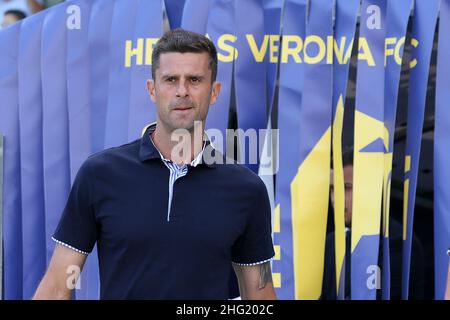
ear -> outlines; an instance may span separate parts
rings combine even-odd
[[[220,83],[216,81],[212,84],[211,98],[210,101],[210,105],[211,105],[215,104],[219,96],[221,88],[221,83]]]
[[[156,103],[155,84],[153,79],[148,79],[147,82],[147,89],[149,93],[150,97],[152,101],[152,102]]]

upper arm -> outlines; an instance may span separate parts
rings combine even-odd
[[[233,264],[234,269],[238,279],[241,298],[245,300],[247,299],[256,300],[269,299],[273,300],[276,299],[275,291],[273,286],[270,262],[269,261],[255,265],[245,265]]]
[[[87,255],[78,252],[62,245],[57,244],[50,262],[48,269],[37,290],[33,298],[34,299],[70,299],[73,288],[74,288],[87,257]]]

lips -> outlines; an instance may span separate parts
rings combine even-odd
[[[183,112],[187,112],[189,110],[193,109],[193,106],[189,104],[178,104],[174,106],[172,106],[172,110],[174,111]]]
[[[190,107],[186,107],[188,108],[174,108],[173,111],[182,112],[184,113],[189,111],[193,108]]]

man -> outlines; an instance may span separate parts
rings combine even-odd
[[[242,299],[276,299],[271,277],[270,260],[274,254],[271,236],[270,205],[264,184],[253,172],[238,164],[224,164],[224,157],[216,151],[203,133],[209,106],[215,103],[220,93],[220,83],[215,81],[217,72],[217,52],[212,42],[204,36],[179,29],[168,32],[159,40],[152,54],[152,78],[147,84],[151,99],[157,105],[157,122],[146,129],[141,139],[119,147],[106,150],[90,157],[79,170],[54,238],[57,243],[49,268],[35,294],[36,299],[66,299],[71,297],[71,291],[66,284],[68,267],[82,267],[88,254],[97,242],[101,284],[100,299],[228,299],[229,269],[232,261],[238,280]]]
[[[26,15],[30,15],[44,9],[43,0],[0,0],[0,20],[3,20],[5,15],[6,11],[11,10],[17,10],[22,12]]]
[[[11,25],[16,22],[25,18],[26,17],[25,13],[19,10],[9,10],[4,13],[4,17],[1,23],[1,28],[5,28],[10,25]]]
[[[345,197],[345,202],[344,217],[346,230],[345,282],[345,299],[351,299],[351,250],[350,241],[351,237],[353,180],[353,148],[347,148],[342,155],[344,179]],[[401,299],[402,247],[403,243],[402,238],[402,226],[392,218],[389,221],[390,266],[391,272],[391,288],[390,295],[391,299]],[[321,299],[328,300],[333,300],[337,298],[336,283],[335,254],[335,235],[332,231],[326,238],[326,246],[322,294]],[[410,290],[410,299],[423,299],[424,291],[424,266],[423,262],[424,258],[423,248],[416,236],[413,236],[411,263]],[[334,180],[333,171],[331,171],[330,184],[330,197],[331,203],[334,207]],[[382,262],[382,239],[380,236],[379,259],[379,265],[381,270]],[[381,291],[377,291],[378,298],[381,298]]]

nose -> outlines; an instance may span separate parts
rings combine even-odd
[[[176,95],[177,97],[184,98],[188,97],[189,93],[188,92],[187,82],[184,80],[180,80],[177,88]]]

